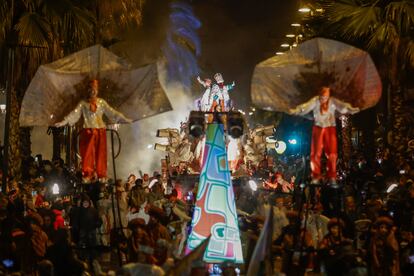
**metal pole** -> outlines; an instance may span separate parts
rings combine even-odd
[[[112,191],[112,201],[114,220],[114,226],[117,239],[119,236],[119,230],[123,237],[124,237],[123,231],[123,227],[121,219],[120,209],[119,206],[119,200],[116,194],[116,185],[115,187],[117,177],[116,172],[115,158],[114,145],[114,131],[116,130],[111,129],[111,151],[113,167],[114,185],[115,186],[111,187]],[[117,227],[115,214],[114,209],[114,192],[117,206],[118,219],[119,223],[119,229]],[[122,257],[120,252],[119,243],[118,241],[117,243],[117,249],[119,265],[122,266]]]

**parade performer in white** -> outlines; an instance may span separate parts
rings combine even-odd
[[[83,119],[83,128],[79,137],[79,148],[82,161],[82,170],[83,182],[88,183],[95,176],[95,172],[101,182],[105,182],[107,175],[107,153],[106,130],[106,125],[103,119],[103,115],[105,115],[115,123],[122,121],[123,122],[132,123],[131,119],[127,118],[121,113],[112,108],[104,99],[98,97],[98,80],[91,80],[90,85],[89,96],[87,100],[81,100],[75,109],[71,112],[60,122],[55,124],[56,127],[61,127],[68,124],[72,126],[77,123],[82,115]]]
[[[310,156],[311,162],[312,184],[318,184],[322,178],[321,165],[321,160],[322,152],[324,149],[327,160],[327,176],[329,181],[332,185],[336,185],[336,164],[338,155],[337,150],[337,138],[336,127],[335,110],[342,114],[354,114],[359,112],[359,108],[355,107],[336,98],[330,96],[330,87],[323,87],[320,91],[320,95],[314,97],[307,102],[289,110],[289,113],[295,115],[304,115],[313,112],[314,124],[312,131],[311,153]]]
[[[214,78],[220,90],[221,97],[223,98],[222,109],[222,111],[230,111],[231,106],[230,105],[230,99],[229,94],[228,92],[234,88],[235,84],[234,80],[232,83],[233,84],[227,85],[224,84],[224,80],[221,74],[222,73],[216,73],[214,76]]]

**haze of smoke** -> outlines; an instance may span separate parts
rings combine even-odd
[[[190,111],[193,110],[193,99],[188,95],[190,94],[184,87],[177,83],[167,83],[165,67],[159,64],[160,81],[171,103],[173,110],[136,122],[129,126],[121,126],[120,134],[122,141],[122,151],[117,161],[117,167],[118,177],[126,177],[131,173],[138,174],[139,170],[152,174],[153,171],[160,171],[161,163],[161,159],[167,155],[163,152],[157,151],[152,148],[148,149],[147,146],[157,143],[166,143],[165,139],[156,137],[157,130],[163,128],[179,128],[181,122],[187,119]]]

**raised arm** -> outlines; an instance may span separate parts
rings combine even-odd
[[[307,114],[313,110],[317,104],[318,96],[315,96],[308,101],[302,104],[297,106],[296,108],[292,109],[289,110],[289,114],[302,116]]]
[[[232,84],[226,85],[227,91],[228,91],[232,90],[235,86],[235,82],[233,80]]]
[[[361,110],[357,107],[354,107],[350,104],[342,101],[336,98],[331,97],[331,99],[335,105],[337,111],[342,114],[354,114],[360,111]]]
[[[82,110],[83,102],[81,101],[74,110],[72,110],[67,116],[66,115],[62,121],[55,124],[55,127],[60,127],[64,126],[68,124],[72,126],[78,122],[82,114]]]
[[[104,113],[109,119],[115,123],[117,123],[121,121],[128,123],[131,123],[132,121],[132,120],[128,118],[121,113],[117,111],[108,104],[105,100],[101,99]]]
[[[206,88],[207,86],[205,82],[204,82],[198,75],[197,80],[202,86]]]

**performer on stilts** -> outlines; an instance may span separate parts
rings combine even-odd
[[[55,124],[56,127],[61,127],[68,124],[72,126],[77,123],[82,115],[84,120],[82,129],[79,138],[79,148],[82,161],[82,179],[83,183],[90,183],[93,178],[97,176],[100,182],[107,182],[107,153],[106,130],[106,125],[103,119],[103,115],[106,115],[113,123],[123,122],[130,123],[133,121],[126,117],[121,113],[112,108],[104,99],[98,97],[98,80],[95,79],[89,82],[89,95],[87,100],[81,100],[75,109],[68,114],[61,122]]]
[[[337,185],[336,180],[336,166],[338,154],[337,151],[337,138],[336,127],[335,110],[342,114],[354,114],[360,111],[360,109],[342,101],[336,98],[330,96],[330,87],[323,87],[320,91],[320,95],[314,97],[307,102],[296,107],[296,108],[289,110],[290,114],[302,116],[311,112],[313,112],[314,124],[312,131],[311,154],[310,153],[311,164],[312,184],[319,184],[322,178],[321,159],[323,149],[327,159],[327,177],[331,185]]]

